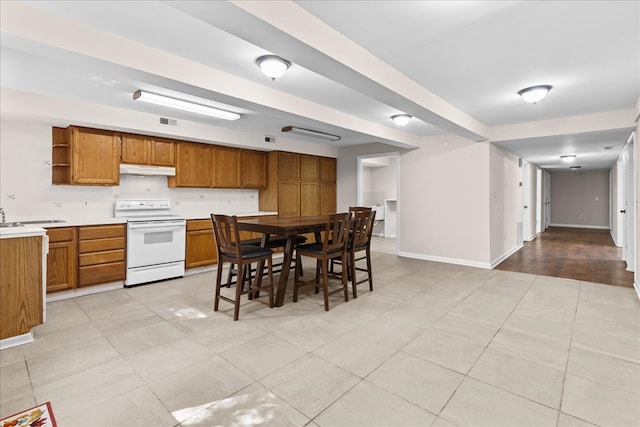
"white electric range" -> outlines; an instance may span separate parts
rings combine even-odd
[[[127,249],[126,254],[127,266],[125,286],[129,287],[135,285],[184,276],[185,266],[186,219],[182,216],[171,213],[170,201],[165,199],[146,199],[124,200],[115,201],[114,216],[118,218],[125,218],[127,222]]]

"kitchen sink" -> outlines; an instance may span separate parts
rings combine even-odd
[[[22,227],[26,225],[42,224],[47,225],[45,224],[63,223],[66,221],[62,220],[30,220],[28,221],[20,221],[0,223],[0,228],[18,227]]]

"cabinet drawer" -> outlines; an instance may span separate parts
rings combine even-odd
[[[74,233],[75,229],[72,227],[66,227],[64,228],[57,228],[47,229],[47,234],[49,238],[50,243],[65,242],[74,240]]]
[[[188,220],[187,222],[186,231],[211,230],[212,233],[212,223],[211,219],[199,219],[195,220]]]
[[[125,280],[125,261],[113,263],[81,267],[79,269],[79,286],[85,286],[104,283],[121,280]]]
[[[116,238],[90,240],[79,241],[79,253],[83,254],[84,253],[106,251],[125,248],[125,237],[118,237]]]
[[[108,251],[98,252],[83,254],[79,255],[79,266],[82,267],[90,265],[110,263],[121,261],[125,261],[125,251],[122,249]]]
[[[125,224],[119,224],[117,225],[103,226],[99,226],[79,227],[79,240],[85,240],[106,238],[119,237],[125,237]]]

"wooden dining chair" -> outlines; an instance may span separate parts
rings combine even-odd
[[[370,207],[366,206],[350,206],[349,209],[350,218],[353,225],[353,220],[356,213],[361,212],[370,212],[374,210]],[[330,264],[330,268],[329,270],[330,274],[337,274],[335,270],[335,265],[341,265],[341,261],[337,259],[332,259]],[[352,233],[351,229],[349,232]]]
[[[351,225],[347,247],[347,263],[349,274],[349,278],[352,283],[353,298],[357,298],[357,285],[368,281],[370,291],[373,291],[373,281],[370,250],[372,233],[375,219],[376,212],[372,210],[366,211],[356,211],[350,221]],[[358,271],[367,272],[367,277],[358,281],[356,272]],[[356,263],[362,260],[366,260],[366,268],[358,267]],[[366,253],[359,258],[356,258],[356,254],[364,251]]]
[[[313,243],[301,245],[296,248],[296,264],[301,266],[301,261],[302,255],[317,259],[316,275],[314,279],[306,281],[300,281],[299,269],[295,269],[295,275],[293,297],[293,301],[297,303],[299,287],[303,285],[314,285],[317,294],[319,290],[319,276],[322,275],[322,285],[325,311],[329,311],[329,296],[338,292],[344,292],[344,298],[346,303],[348,300],[348,284],[346,270],[340,274],[341,278],[342,286],[330,292],[328,287],[329,275],[329,261],[333,259],[339,258],[344,265],[347,265],[346,250],[346,246],[348,238],[349,222],[349,213],[342,213],[338,214],[330,215],[324,227],[323,238],[322,242]]]
[[[264,287],[268,291],[269,307],[273,308],[273,274],[272,249],[251,245],[243,245],[240,239],[236,216],[219,215],[211,214],[212,223],[218,252],[218,259],[216,285],[214,304],[214,311],[218,311],[220,298],[234,305],[234,321],[238,321],[241,296],[248,293],[250,299],[254,299]],[[262,274],[255,274],[253,285],[251,274],[240,274],[236,286],[234,299],[221,295],[222,279],[222,272],[224,263],[230,263],[229,269],[237,265],[237,271],[241,272],[250,271],[252,263],[256,263],[262,261],[267,261],[269,285],[262,285]],[[247,281],[247,288],[245,291],[245,281]]]

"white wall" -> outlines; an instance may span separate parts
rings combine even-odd
[[[551,225],[561,226],[609,228],[609,170],[589,170],[585,171],[552,171],[551,212]]]
[[[507,256],[518,249],[517,234],[517,225],[522,219],[522,189],[519,185],[521,177],[521,169],[518,165],[518,157],[506,152],[491,143],[490,154],[490,230],[491,234],[490,241],[490,253],[491,263],[494,267]]]

